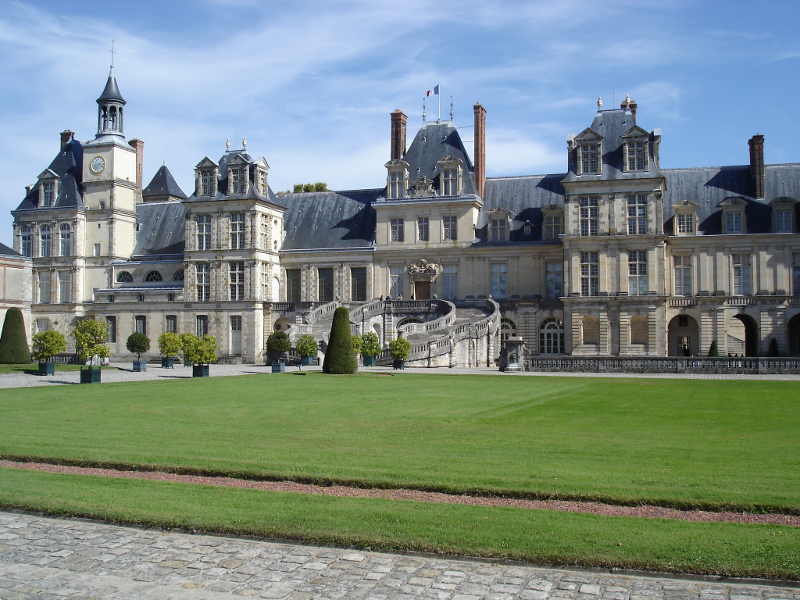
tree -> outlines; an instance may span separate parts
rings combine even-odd
[[[167,332],[158,337],[160,355],[169,358],[174,358],[178,356],[182,348],[181,340],[179,334]]]
[[[314,192],[314,184],[312,183],[304,183],[302,191],[305,192]]]
[[[389,347],[390,353],[395,361],[405,361],[409,356],[411,345],[409,341],[402,337],[398,337],[390,342]]]
[[[207,365],[216,361],[216,337],[205,335],[197,339],[197,342],[193,344],[190,350],[189,360],[194,364],[201,365]]]
[[[80,319],[74,327],[72,335],[76,343],[76,350],[82,362],[84,363],[96,356],[102,358],[110,356],[108,348],[104,343],[107,338],[107,328],[106,323],[93,319]]]
[[[141,362],[141,353],[149,351],[150,345],[150,340],[145,334],[137,332],[133,332],[127,339],[126,345],[129,352],[137,354],[137,361]]]
[[[267,339],[267,351],[270,361],[277,360],[282,355],[288,352],[291,348],[291,343],[288,335],[283,331],[274,331]]]
[[[326,183],[322,182],[316,182],[312,185],[314,186],[314,191],[317,192],[328,191],[328,188]]]
[[[315,339],[310,335],[304,335],[299,337],[296,344],[296,349],[302,360],[303,359],[313,357],[317,355],[318,349],[318,345]],[[302,365],[302,361],[301,359],[300,368]]]
[[[17,363],[26,363],[30,362],[30,356],[24,322],[21,311],[17,308],[13,307],[8,309],[0,336],[0,363],[12,364]]]
[[[344,307],[338,307],[335,311],[329,337],[328,344],[323,364],[323,372],[330,374],[351,374],[355,372],[357,367],[351,337],[351,327],[348,310]]]
[[[356,357],[361,353],[363,345],[363,340],[362,336],[358,335],[351,335],[351,341],[353,352]]]
[[[66,340],[63,334],[55,330],[41,331],[32,337],[33,347],[33,351],[32,355],[33,359],[39,362],[48,362],[56,355],[66,351]]]
[[[303,191],[303,184],[294,184],[293,187],[293,192],[296,193],[302,193]]]
[[[184,364],[188,364],[192,362],[190,359],[190,355],[195,345],[199,342],[199,338],[195,335],[190,333],[184,333],[179,335],[180,343],[181,347],[184,357]]]
[[[381,351],[381,347],[379,339],[375,332],[370,331],[361,336],[362,343],[361,350],[362,355],[369,357],[377,356]]]
[[[719,355],[718,347],[717,342],[716,340],[713,340],[709,348],[708,355],[710,357],[718,357]]]

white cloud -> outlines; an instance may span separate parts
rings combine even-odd
[[[487,128],[486,151],[487,173],[491,175],[541,174],[555,171],[558,172],[564,170],[565,152],[550,146],[543,142],[531,139],[519,131],[499,128]]]

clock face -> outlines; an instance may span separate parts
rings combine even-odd
[[[105,162],[104,158],[100,156],[96,156],[96,157],[92,159],[90,165],[90,169],[93,173],[98,174],[104,170],[105,166]]]

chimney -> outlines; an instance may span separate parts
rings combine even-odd
[[[486,178],[485,169],[485,132],[486,110],[481,104],[477,103],[474,106],[474,141],[473,145],[474,151],[474,171],[476,192],[480,197],[484,197],[484,191]]]
[[[406,149],[406,132],[407,116],[401,110],[397,109],[391,113],[391,153],[390,160],[401,159],[404,157]]]
[[[142,187],[143,158],[143,150],[144,142],[139,139],[131,139],[128,144],[136,150],[136,185],[140,190]]]
[[[66,145],[72,140],[74,136],[74,132],[70,130],[65,130],[60,133],[60,149],[63,150]]]
[[[764,158],[764,136],[761,134],[756,134],[750,138],[748,142],[750,153],[750,168],[753,185],[753,198],[764,198],[764,192],[765,171]]]

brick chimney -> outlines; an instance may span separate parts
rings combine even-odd
[[[65,130],[60,133],[60,149],[63,150],[66,145],[72,140],[74,136],[74,132],[70,130]]]
[[[476,192],[480,197],[484,197],[484,192],[486,179],[485,166],[485,132],[486,110],[481,104],[477,103],[474,106],[474,171]]]
[[[143,150],[144,142],[139,139],[131,139],[128,144],[136,150],[136,186],[141,189],[142,187],[143,158]]]
[[[765,171],[764,158],[764,136],[761,134],[756,134],[750,138],[748,142],[750,153],[750,169],[753,185],[753,198],[764,198],[764,192]]]
[[[407,117],[401,110],[397,109],[391,113],[391,151],[390,160],[403,159],[406,149],[406,139]]]

